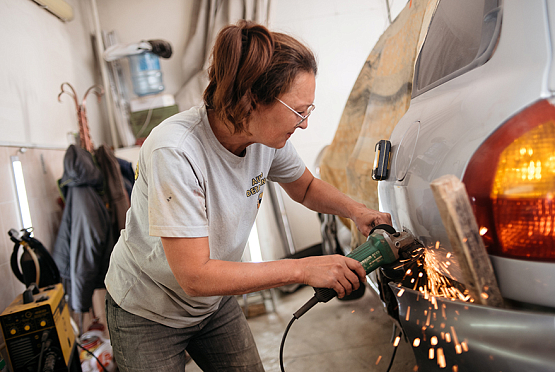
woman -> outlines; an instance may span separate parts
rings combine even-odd
[[[390,223],[389,215],[371,210],[349,198],[330,185],[312,176],[288,140],[297,128],[306,129],[308,117],[314,108],[316,62],[310,50],[290,36],[272,32],[260,25],[242,21],[222,29],[215,43],[209,74],[210,82],[204,94],[204,104],[171,117],[153,130],[141,148],[135,185],[125,227],[114,249],[106,279],[108,325],[117,363],[121,371],[184,371],[186,349],[204,371],[252,371],[263,370],[253,338],[241,309],[233,296],[294,283],[303,283],[311,286],[333,288],[341,298],[357,289],[366,274],[358,261],[342,256],[322,256],[258,263],[244,263],[240,260],[261,201],[266,180],[277,181],[294,200],[315,211],[351,218],[365,236],[375,224]]]

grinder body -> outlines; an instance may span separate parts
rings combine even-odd
[[[421,245],[409,232],[396,232],[393,227],[386,225],[380,225],[372,230],[368,237],[366,242],[360,245],[346,256],[354,259],[361,263],[367,275],[381,266],[392,263],[399,259],[399,252],[412,249]],[[301,316],[318,302],[327,302],[338,295],[333,289],[327,288],[315,288],[315,295],[293,315],[297,319]]]
[[[391,263],[398,259],[398,250],[395,246],[391,247],[391,239],[386,239],[386,235],[380,230],[369,235],[367,241],[348,254],[347,257],[352,258],[360,262],[365,270],[367,275],[379,267],[385,264]]]

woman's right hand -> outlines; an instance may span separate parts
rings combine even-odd
[[[301,266],[303,283],[311,286],[315,288],[331,288],[337,293],[339,298],[349,295],[352,291],[359,288],[360,282],[365,280],[366,273],[361,263],[354,259],[339,255],[326,255],[322,256],[314,256],[303,258],[298,260]]]

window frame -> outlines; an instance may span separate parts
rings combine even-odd
[[[426,44],[427,36],[419,51],[414,70],[414,73],[411,98],[413,99],[418,96],[474,69],[486,63],[492,56],[498,41],[501,29],[502,21],[502,0],[498,0],[497,7],[494,8],[484,16],[483,21],[484,23],[488,20],[486,19],[495,17],[495,27],[492,33],[492,35],[485,49],[481,48],[478,52],[476,57],[468,64],[444,76],[420,89],[418,89],[418,83],[421,59]],[[428,32],[434,20],[435,12],[428,26]]]

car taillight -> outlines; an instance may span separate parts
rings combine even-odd
[[[545,99],[528,107],[514,116],[500,127],[481,145],[470,161],[463,177],[488,253],[507,257],[555,262],[555,107]]]

